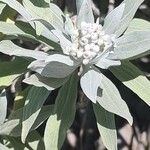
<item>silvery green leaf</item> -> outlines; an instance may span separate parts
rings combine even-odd
[[[42,76],[54,78],[64,78],[68,76],[77,68],[79,64],[76,63],[68,56],[63,55],[59,54],[55,54],[48,56],[46,60],[44,61],[40,61],[40,60],[32,62],[28,67],[30,69],[33,71],[34,71],[42,75]]]
[[[65,25],[64,29],[65,27],[65,31],[68,35],[72,35],[74,30],[74,26],[72,21],[68,14],[67,14],[65,18],[66,19],[65,21]]]
[[[32,150],[45,150],[45,147],[44,142],[42,137],[38,131],[35,130],[30,133],[29,134],[27,138],[27,142],[31,149],[32,147]],[[24,150],[28,150],[26,147]]]
[[[1,67],[0,72],[0,90],[2,90],[2,89],[11,85],[13,81],[23,73],[26,72],[27,67],[29,64],[31,62],[21,58],[15,58],[14,60],[10,61],[0,62],[0,69]]]
[[[76,109],[77,91],[78,82],[78,78],[77,76],[73,74],[69,80],[67,82],[59,91],[58,95],[56,99],[55,107],[54,112],[57,113],[51,116],[50,117],[47,122],[45,131],[44,135],[44,139],[45,145],[46,150],[49,150],[50,146],[52,150],[57,150],[61,149],[65,139],[67,130],[69,129],[73,122],[75,115]]]
[[[30,21],[32,17],[26,9],[16,0],[10,0],[12,1],[8,0],[0,0],[0,2],[3,2],[7,4],[13,9],[15,10],[25,18],[30,24],[34,29],[36,28],[34,23],[31,21]],[[46,29],[42,31],[41,35],[47,38],[48,39],[53,40],[55,42],[59,41],[56,39],[58,38],[56,38]]]
[[[52,30],[52,33],[59,39],[60,45],[62,49],[64,54],[69,54],[68,49],[69,46],[70,48],[72,44],[71,41],[64,36],[64,33],[58,30]]]
[[[46,21],[52,25],[55,29],[63,30],[63,12],[54,4],[50,3],[48,7],[48,5],[46,6],[42,6],[40,3],[40,8],[37,4],[37,0],[23,0],[23,4],[25,8],[26,8],[33,18],[42,19]],[[41,30],[42,33],[43,28],[42,24],[37,22],[35,22],[36,26],[36,30]],[[45,3],[44,0],[43,3]]]
[[[8,40],[4,40],[0,42],[0,52],[11,56],[15,55],[16,56],[24,57],[28,57],[40,60],[42,60],[47,59],[45,58],[49,55],[48,54],[44,52],[31,50],[23,48],[20,47],[16,45],[12,42]]]
[[[140,31],[149,30],[150,32],[150,22],[143,19],[138,19],[136,18],[132,20],[129,25],[126,32],[125,33],[125,34],[131,32],[136,31]]]
[[[3,150],[11,150],[8,148],[4,145],[0,143],[0,149]]]
[[[125,5],[124,1],[122,4],[121,4],[113,10],[105,17],[104,22],[103,30],[104,30],[106,34],[114,34],[118,28],[119,25],[124,11]]]
[[[108,111],[118,115],[124,118],[132,125],[133,121],[133,119],[130,113],[127,105],[124,100],[123,101],[118,90],[114,84],[105,76],[103,74],[101,84],[102,90],[102,94],[99,92],[98,94],[97,101],[102,107]]]
[[[114,54],[116,55],[117,59],[126,59],[134,57],[146,52],[146,51],[150,50],[150,31],[136,31],[138,32],[134,31],[136,32],[131,32],[127,34],[124,35],[116,40],[116,48],[114,50]]]
[[[7,103],[6,92],[4,89],[0,94],[0,125],[3,124],[3,123],[5,120],[7,112]]]
[[[19,36],[32,39],[45,44],[50,45],[54,47],[56,47],[56,42],[57,44],[58,40],[57,38],[53,38],[53,34],[51,32],[51,35],[49,34],[50,32],[48,32],[42,36],[36,36],[35,31],[28,23],[22,22],[16,22],[15,24],[11,23],[7,23],[7,22],[0,21],[0,32],[2,32],[2,33],[7,35],[18,36],[15,38],[19,38],[17,37]],[[44,33],[43,31],[42,33]],[[44,36],[46,37],[43,37]],[[52,42],[53,41],[55,42]]]
[[[105,69],[107,69],[112,66],[116,66],[121,65],[121,62],[118,60],[112,60],[106,57],[109,55],[107,54],[105,55],[98,60],[95,65],[100,68]]]
[[[110,68],[110,70],[115,76],[117,78],[126,86],[139,96],[142,100],[150,106],[150,93],[149,95],[150,87],[150,81],[144,76],[143,72],[138,69],[138,68],[128,61],[122,62],[122,65],[120,66]]]
[[[82,5],[80,1],[80,3],[81,5],[78,16],[77,17],[77,23],[79,29],[81,25],[81,22],[94,23],[94,17],[91,5],[91,1],[89,0],[83,0]]]
[[[8,6],[15,10],[27,20],[27,21],[30,20],[31,16],[25,8],[16,0],[0,0],[0,2],[3,2],[7,4],[8,5],[10,5]],[[34,27],[34,25],[35,24],[31,23],[32,27]]]
[[[9,120],[4,123],[5,124],[0,125],[0,135],[7,135],[15,137],[17,137],[21,136],[22,125],[21,121],[23,112],[23,108],[17,110],[12,112],[8,119]],[[30,130],[31,131],[36,129],[51,115],[53,111],[54,106],[52,105],[46,105],[48,106],[43,106],[33,125]]]
[[[107,111],[103,108],[97,103],[98,104],[93,104],[93,106],[97,122],[97,124],[102,140],[104,144],[108,150],[117,150],[117,135],[115,123],[115,118],[114,114]]]
[[[86,96],[94,103],[96,103],[97,96],[97,92],[100,87],[101,89],[101,83],[102,77],[101,72],[97,69],[93,67],[94,68],[88,68],[85,73],[81,76],[80,83],[82,89]]]
[[[33,85],[37,87],[44,87],[48,90],[53,90],[63,85],[68,79],[69,78],[60,78],[62,79],[56,78],[49,78],[43,77],[40,75],[36,73],[37,74],[34,74],[27,78],[23,80],[23,82],[28,84]]]
[[[1,3],[0,4],[0,14],[1,14],[3,10],[6,5],[7,4]]]
[[[79,12],[81,8],[83,1],[84,0],[76,0],[76,5],[77,11],[77,15],[79,15]]]
[[[12,132],[14,128],[15,130],[16,125],[17,127],[20,121],[19,119],[14,119],[9,121],[8,121],[1,125],[0,126],[0,135],[10,135]],[[17,131],[18,131],[18,130],[17,129]]]
[[[31,128],[38,116],[45,101],[49,95],[51,91],[49,91],[44,88],[42,88],[32,87],[30,91],[29,92],[29,93],[25,102],[25,105],[23,111],[22,128],[22,132],[21,137],[23,144],[25,141],[27,136],[31,129]]]
[[[130,22],[133,18],[138,8],[142,3],[144,0],[125,0],[125,7],[122,18],[121,19],[120,23],[116,32],[115,33],[118,37],[126,30]]]
[[[32,35],[33,33],[31,29],[30,31],[32,32],[30,33],[25,32],[18,27],[16,27],[18,26],[12,23],[9,23],[1,21],[0,22],[0,32],[4,33],[2,34],[11,35],[15,35],[16,36],[21,35],[28,38],[34,39],[36,38]],[[26,27],[24,28],[28,30],[28,28]]]

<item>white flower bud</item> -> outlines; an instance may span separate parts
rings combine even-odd
[[[98,45],[100,46],[104,44],[103,38],[102,40],[101,37],[98,41]]]
[[[87,33],[84,37],[86,37],[88,40],[91,36],[91,34]]]
[[[93,52],[99,53],[98,52],[100,51],[100,47],[97,45],[96,44],[93,48]]]
[[[98,30],[101,31],[102,31],[102,27],[103,29],[102,25],[99,24],[98,26]],[[104,32],[103,31],[103,33],[104,33]]]
[[[83,29],[87,28],[87,23],[83,21],[82,23],[81,21],[81,29]]]
[[[103,40],[109,43],[113,42],[111,41],[111,37],[109,35],[105,35],[101,37],[103,38]]]
[[[77,51],[77,57],[80,58],[83,56],[83,51]]]
[[[70,55],[76,57],[76,54],[78,54],[74,51],[70,51]]]
[[[90,47],[92,51],[95,46],[95,43],[91,43],[90,46]]]
[[[98,32],[100,36],[104,36],[105,34],[105,32],[100,30]]]
[[[84,29],[82,30],[81,31],[82,36],[84,36],[88,33],[87,30]]]
[[[88,64],[90,60],[88,59],[83,59],[83,64],[86,65]]]
[[[83,51],[83,56],[85,59],[89,59],[91,56],[91,52],[89,51],[85,51],[84,53]]]
[[[90,51],[90,45],[88,43],[86,46],[85,44],[84,50],[86,51]]]
[[[84,46],[88,44],[88,39],[86,37],[82,37],[80,41],[81,46]]]
[[[96,52],[91,52],[91,58],[93,58],[98,54]]]
[[[93,33],[91,36],[92,41],[93,40],[97,40],[98,38],[98,34],[97,33]]]

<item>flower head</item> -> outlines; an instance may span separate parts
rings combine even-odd
[[[72,45],[66,48],[69,50],[69,55],[73,57],[73,58],[77,60],[81,60],[84,65],[86,65],[91,62],[93,62],[93,59],[99,56],[110,49],[110,48],[114,46],[114,35],[109,35],[105,33],[101,24],[99,24],[99,20],[98,18],[96,23],[90,23],[82,22],[81,25],[81,30],[75,29],[76,32],[73,33],[76,33],[72,35]]]

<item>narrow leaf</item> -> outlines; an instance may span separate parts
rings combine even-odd
[[[94,23],[94,17],[91,5],[91,1],[89,0],[83,0],[82,4],[80,8],[79,13],[77,17],[77,24],[80,29],[80,27],[82,22],[93,23]]]
[[[104,21],[104,25],[103,27],[104,31],[108,34],[114,34],[118,28],[119,25],[124,11],[125,5],[124,1],[122,4],[121,4],[116,8],[109,13],[106,17]]]
[[[9,148],[8,148],[2,144],[0,142],[0,149],[3,150],[9,150]]]
[[[7,4],[0,3],[0,14],[1,14],[3,10],[6,5]]]
[[[13,56],[13,55],[23,57],[28,57],[40,60],[45,60],[48,55],[48,54],[44,52],[31,50],[23,48],[20,47],[14,44],[10,41],[8,40],[3,40],[5,41],[1,41],[0,44],[0,52],[1,52],[8,55]]]
[[[49,146],[50,147],[55,150],[60,150],[64,141],[66,136],[66,132],[72,124],[75,116],[76,108],[77,90],[77,77],[76,75],[72,75],[72,76],[68,82],[61,88],[58,94],[55,105],[55,115],[49,117],[48,122],[47,121],[44,137],[44,139],[46,150],[49,150]]]
[[[0,94],[0,125],[3,124],[3,123],[5,120],[7,113],[7,102],[6,93],[4,89]]]
[[[139,96],[142,100],[150,106],[150,93],[149,95],[150,89],[150,81],[144,76],[143,72],[138,69],[138,68],[128,61],[124,61],[126,62],[122,62],[122,65],[117,67],[114,67],[110,68],[111,71],[116,77],[117,78],[126,86]]]
[[[100,92],[99,93],[97,98],[97,102],[105,109],[110,112],[118,115],[124,118],[132,125],[133,121],[133,119],[130,113],[127,105],[124,100],[123,101],[118,90],[114,84],[106,77],[103,74],[102,85],[102,96]]]
[[[69,78],[60,78],[62,79],[56,78],[49,78],[43,77],[40,75],[36,73],[36,74],[31,75],[30,77],[23,80],[23,82],[27,83],[28,84],[33,85],[37,87],[44,87],[48,90],[53,90],[63,85],[68,79]]]
[[[115,118],[114,114],[111,113],[107,111],[103,108],[97,103],[98,104],[93,104],[93,106],[97,122],[97,124],[102,140],[104,144],[108,150],[117,150],[117,135],[115,123]]]
[[[126,59],[134,57],[144,53],[148,51],[149,49],[150,51],[150,31],[136,31],[138,32],[134,31],[136,32],[131,32],[122,36],[123,37],[118,38],[116,42],[116,48],[114,49],[114,53],[117,57],[117,59]]]
[[[0,89],[1,89],[8,86],[12,84],[13,80],[20,76],[20,75],[26,71],[26,69],[30,62],[24,59],[20,58],[15,58],[14,60],[5,62],[0,62],[0,69],[1,67],[0,72]]]
[[[138,19],[136,18],[131,21],[127,30],[125,33],[125,34],[130,32],[137,31],[150,30],[150,22],[143,19]]]
[[[101,82],[102,78],[100,70],[99,72],[98,69],[94,68],[90,69],[88,68],[89,70],[83,74],[80,80],[80,84],[83,91],[88,98],[94,103],[96,103],[97,95],[98,88],[101,87]]]
[[[42,88],[32,87],[27,97],[23,111],[23,115],[22,128],[22,133],[21,137],[23,142],[24,143],[29,132],[36,119],[39,114],[42,107],[45,101],[49,95],[50,93],[50,91],[48,91],[44,88]]]
[[[71,74],[78,66],[78,64],[77,64],[68,56],[63,55],[59,54],[52,54],[54,55],[49,55],[45,61],[35,61],[31,63],[28,67],[30,69],[37,72],[38,73],[45,77],[58,78],[64,78]]]
[[[130,22],[133,18],[138,8],[142,3],[144,0],[125,0],[125,7],[123,15],[120,23],[116,32],[115,33],[118,37],[126,30]]]

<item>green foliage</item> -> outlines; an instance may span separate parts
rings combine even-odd
[[[94,103],[93,106],[98,128],[105,146],[110,150],[117,150],[117,139],[115,123],[115,114],[125,118],[132,126],[133,119],[126,103],[122,98],[119,91],[112,81],[104,74],[104,70],[109,69],[121,82],[135,93],[150,106],[149,97],[150,83],[139,69],[129,62],[129,60],[140,57],[149,52],[150,48],[150,27],[148,22],[140,19],[136,19],[132,20],[138,8],[144,0],[124,0],[123,3],[109,13],[104,20],[104,26],[101,25],[99,19],[95,18],[93,12],[91,5],[90,0],[76,0],[77,10],[77,19],[73,22],[71,18],[63,13],[58,6],[48,1],[40,0],[23,0],[21,4],[16,0],[0,0],[0,14],[6,5],[21,15],[22,19],[14,23],[0,22],[0,32],[5,35],[0,42],[0,51],[4,56],[9,55],[11,61],[0,61],[0,89],[11,87],[15,80],[30,85],[31,89],[23,91],[19,106],[16,109],[15,106],[6,119],[7,100],[4,89],[0,96],[0,134],[3,140],[0,145],[0,149],[14,148],[15,149],[44,149],[49,150],[50,146],[53,150],[61,149],[65,139],[68,130],[71,126],[75,118],[77,98],[80,84],[83,94]],[[41,51],[23,48],[14,43],[9,39],[19,39],[24,37],[32,42],[39,42],[48,46],[48,51]],[[46,125],[43,137],[35,130],[43,123],[48,119]],[[58,93],[54,104],[51,103],[51,99],[50,95],[51,91],[57,89]],[[22,82],[19,77],[27,72]],[[44,106],[46,99],[51,105]],[[4,141],[7,141],[7,146]],[[97,19],[96,23],[93,21]],[[17,100],[16,94],[15,99]]]

